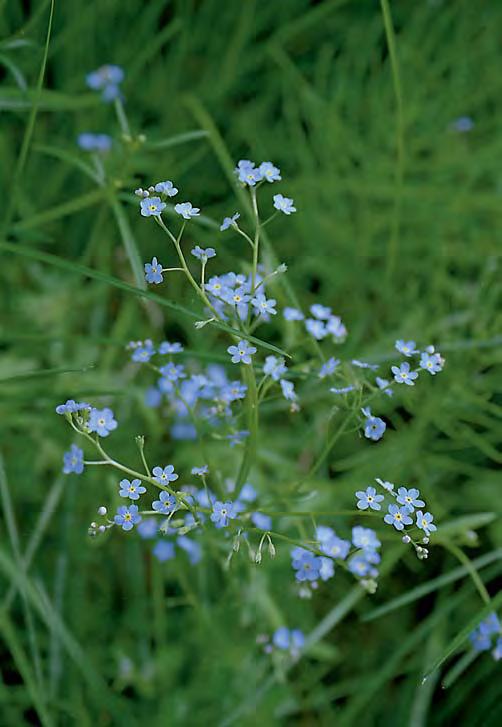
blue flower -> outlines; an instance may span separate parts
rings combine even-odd
[[[293,204],[293,199],[285,197],[281,194],[276,194],[273,198],[273,204],[274,208],[288,215],[297,211]]]
[[[285,319],[289,321],[300,321],[304,319],[303,313],[299,310],[295,308],[291,307],[285,307],[283,310],[283,315]]]
[[[160,343],[159,347],[158,352],[163,355],[170,354],[175,354],[183,352],[184,349],[181,343],[177,342],[172,343],[165,341]]]
[[[193,467],[191,471],[192,474],[198,476],[202,476],[200,477],[207,475],[209,471],[208,465],[204,465],[200,467]]]
[[[152,509],[161,513],[165,514],[169,514],[175,510],[177,506],[177,500],[175,496],[165,491],[161,491],[158,500],[152,502]],[[158,481],[156,477],[154,478]]]
[[[393,493],[394,489],[394,484],[388,481],[383,481],[383,480],[379,478],[375,478],[375,481],[383,487],[387,492],[392,493]]]
[[[284,358],[271,355],[266,357],[264,366],[263,367],[263,372],[274,380],[277,381],[288,372],[285,363]]]
[[[401,507],[392,504],[388,506],[388,512],[384,518],[384,522],[395,527],[395,529],[401,531],[404,529],[404,525],[409,525],[413,523],[413,519],[409,517],[410,512],[407,506]]]
[[[227,348],[227,352],[231,355],[231,362],[236,363],[251,364],[251,356],[256,353],[257,349],[244,340],[240,340],[237,345],[233,345]]]
[[[172,181],[166,180],[167,181],[160,182],[155,185],[155,191],[170,197],[174,196],[178,193],[178,189],[174,185]]]
[[[121,526],[124,531],[128,531],[141,521],[141,517],[138,513],[138,506],[134,505],[130,505],[129,507],[125,506],[120,506],[117,511],[117,513],[114,517],[114,521],[116,524]]]
[[[64,453],[63,458],[63,474],[69,474],[71,473],[80,474],[84,471],[83,450],[76,445],[72,444],[69,451]]]
[[[131,358],[133,362],[142,363],[148,362],[155,353],[155,350],[151,341],[152,340],[148,340],[135,346]]]
[[[376,370],[379,368],[379,364],[372,364],[355,359],[351,360],[352,365],[353,365],[359,368],[365,369]]]
[[[320,556],[316,556],[311,552],[301,548],[297,548],[292,553],[292,568],[296,571],[295,576],[297,580],[301,582],[306,581],[315,581],[319,576],[322,563],[322,559]]]
[[[362,411],[366,418],[364,428],[365,437],[375,441],[377,441],[381,439],[386,429],[386,423],[380,418],[372,415],[370,407],[362,408]]]
[[[291,652],[292,655],[297,655],[300,650],[304,647],[305,639],[303,632],[297,629],[290,630],[286,627],[279,627],[274,633],[272,637],[272,643],[277,649]]]
[[[251,520],[254,526],[259,529],[266,531],[271,530],[272,526],[272,518],[268,515],[258,512],[253,512],[251,515]]]
[[[240,500],[247,503],[253,503],[257,498],[257,493],[254,487],[249,483],[245,483],[242,488],[239,497]]]
[[[138,526],[137,531],[141,538],[146,539],[151,539],[155,537],[157,533],[159,528],[159,524],[157,518],[151,517],[142,520]]]
[[[231,403],[238,400],[245,398],[247,390],[247,386],[238,381],[235,381],[221,388],[220,396],[221,400],[227,403]]]
[[[281,379],[280,384],[282,391],[284,397],[288,400],[293,401],[297,401],[297,395],[294,389],[294,385],[292,382],[285,379]]]
[[[326,327],[322,321],[315,319],[306,319],[305,324],[306,330],[317,340],[321,340],[326,337],[327,333]]]
[[[365,552],[354,555],[348,563],[348,570],[356,576],[363,578],[367,576],[375,577],[378,575],[378,571],[373,567],[369,558],[370,552]]]
[[[157,259],[156,257],[153,257],[151,263],[144,264],[145,276],[146,282],[154,284],[158,284],[163,282],[162,265]]]
[[[228,526],[230,520],[234,519],[239,515],[236,511],[234,503],[230,501],[225,502],[215,501],[213,504],[213,511],[210,516],[210,518],[217,528],[222,528]]]
[[[165,485],[178,479],[178,474],[176,474],[174,470],[174,466],[170,464],[163,468],[159,466],[154,467],[152,471],[153,479],[161,485]]]
[[[209,248],[203,249],[198,245],[191,250],[191,254],[198,259],[203,263],[207,263],[208,259],[212,258],[216,256],[216,252],[213,248]]]
[[[468,116],[461,116],[453,121],[451,124],[451,128],[455,131],[462,133],[466,133],[471,131],[474,127],[474,122],[472,118]]]
[[[257,182],[261,181],[263,177],[259,168],[256,168],[254,163],[248,160],[240,160],[235,169],[235,173],[237,174],[239,181],[250,186],[255,186]]]
[[[416,513],[416,524],[418,528],[424,531],[426,536],[429,536],[431,532],[438,530],[435,524],[433,524],[433,515],[428,512],[423,513],[420,509]]]
[[[334,577],[335,573],[335,567],[333,559],[326,557],[321,557],[321,569],[320,567],[319,575],[322,581],[326,581]]]
[[[177,365],[172,362],[170,362],[165,365],[159,368],[159,370],[163,377],[165,377],[167,381],[175,383],[182,379],[186,378],[186,375],[184,371],[184,367],[181,363]]]
[[[335,358],[331,357],[322,366],[319,372],[318,376],[322,379],[332,374],[339,365],[341,361]]]
[[[357,386],[353,385],[347,385],[349,386],[339,388],[335,387],[330,388],[330,392],[334,393],[335,394],[344,394],[349,393],[357,389]]]
[[[120,485],[119,494],[122,497],[126,497],[132,500],[138,500],[141,494],[146,493],[146,488],[141,485],[141,479],[133,479],[131,483],[128,479],[122,479],[119,484]]]
[[[104,153],[109,151],[112,146],[112,138],[106,134],[95,134],[87,132],[83,132],[77,138],[77,143],[79,147],[85,151]]]
[[[73,400],[67,400],[65,404],[58,405],[56,408],[56,413],[60,415],[72,414],[84,409],[91,409],[90,405],[84,402],[76,402]]]
[[[110,408],[105,408],[101,410],[95,408],[91,408],[88,425],[89,432],[96,432],[101,437],[105,437],[109,435],[109,433],[117,428],[117,423],[114,417],[113,412]]]
[[[224,231],[228,229],[228,228],[237,224],[237,220],[241,217],[239,213],[235,213],[233,216],[229,217],[225,217],[221,225],[220,226],[220,231]]]
[[[479,629],[483,634],[490,635],[497,634],[501,631],[501,627],[500,622],[496,613],[493,612],[479,624]]]
[[[375,380],[377,385],[382,392],[389,396],[393,396],[393,392],[391,388],[389,388],[390,384],[388,380],[381,378],[377,376]]]
[[[282,178],[280,173],[280,169],[274,166],[271,162],[267,161],[261,163],[259,167],[259,171],[263,179],[271,183],[276,181],[280,181]]]
[[[232,448],[238,444],[241,444],[245,438],[249,436],[250,432],[246,430],[242,430],[233,433],[226,436],[226,438],[230,443],[230,447]]]
[[[486,651],[491,648],[491,640],[489,636],[483,633],[478,629],[476,629],[470,633],[469,636],[473,649],[478,652]]]
[[[149,197],[141,199],[140,204],[140,209],[141,215],[145,217],[153,216],[160,217],[162,212],[166,207],[166,203],[162,201],[159,197]]]
[[[441,371],[443,366],[441,357],[439,353],[433,353],[423,352],[420,359],[419,366],[423,369],[427,371],[432,375],[435,375],[436,373]]]
[[[373,551],[381,547],[381,543],[378,538],[374,530],[360,526],[356,526],[352,528],[352,542],[355,547],[365,550]]]
[[[316,318],[322,320],[328,320],[331,316],[331,308],[324,306],[320,304],[313,304],[310,308],[312,315]]]
[[[328,320],[326,324],[326,329],[327,333],[331,334],[338,343],[347,336],[347,330],[345,326],[342,322],[340,317],[336,316],[331,316]]]
[[[410,357],[414,354],[418,353],[415,341],[405,341],[400,339],[395,341],[395,347],[399,352],[408,357]]]
[[[333,533],[332,535],[323,540],[319,535],[321,528],[317,528],[317,536],[320,542],[320,550],[327,555],[340,560],[345,560],[350,550],[351,545],[349,541],[340,538]]]
[[[200,215],[200,208],[194,208],[190,202],[186,202],[182,203],[176,204],[174,208],[176,212],[184,218],[184,219],[189,220],[193,217]]]
[[[410,366],[408,362],[403,362],[399,367],[395,366],[390,367],[394,376],[394,380],[399,384],[403,383],[407,385],[414,385],[414,380],[418,378],[418,373],[410,370]]]
[[[384,495],[376,495],[376,489],[371,486],[364,491],[358,491],[354,494],[358,500],[357,504],[357,508],[363,510],[370,508],[377,511],[382,509],[379,503],[384,500]]]
[[[251,299],[251,303],[256,309],[258,315],[276,315],[277,312],[275,308],[276,304],[276,299],[267,299],[263,293],[258,293],[255,297]]]
[[[152,551],[155,558],[161,562],[165,562],[175,557],[175,547],[173,543],[169,541],[165,540],[159,540],[155,545]]]
[[[418,489],[414,488],[407,489],[403,487],[399,487],[397,491],[397,502],[402,505],[408,507],[410,513],[414,512],[415,508],[423,507],[426,503],[424,501],[417,499],[419,497],[420,493]]]

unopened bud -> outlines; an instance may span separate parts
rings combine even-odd
[[[104,506],[100,506],[97,511],[98,515],[103,516],[105,516],[107,513],[107,508]]]

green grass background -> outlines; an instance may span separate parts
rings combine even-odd
[[[0,725],[254,725],[500,725],[500,667],[487,654],[472,660],[464,642],[422,685],[422,677],[483,607],[476,576],[496,598],[501,573],[500,486],[501,397],[500,219],[502,172],[500,41],[502,7],[499,3],[456,1],[285,0],[57,1],[43,68],[51,2],[0,2],[0,173],[2,197],[0,256],[0,593]],[[133,436],[146,434],[152,459],[172,459],[181,470],[195,465],[192,445],[175,445],[166,438],[166,424],[141,403],[149,377],[127,364],[123,346],[132,338],[182,338],[193,355],[212,360],[225,353],[225,336],[214,331],[195,332],[192,319],[112,286],[106,276],[140,286],[142,262],[157,253],[170,264],[170,253],[158,229],[139,218],[133,187],[169,177],[205,214],[191,234],[196,243],[216,246],[225,269],[242,268],[245,250],[233,237],[220,236],[215,223],[239,207],[230,169],[238,158],[272,159],[283,170],[282,192],[295,199],[298,213],[273,225],[267,257],[288,263],[288,281],[305,306],[319,299],[340,314],[351,332],[342,356],[388,361],[397,336],[436,343],[448,361],[444,373],[380,405],[392,428],[377,447],[350,434],[341,438],[309,486],[315,499],[289,506],[325,510],[353,506],[353,491],[376,477],[419,484],[446,535],[423,564],[390,537],[378,592],[369,598],[341,573],[310,602],[294,597],[287,548],[278,544],[278,557],[255,568],[239,556],[228,574],[221,569],[227,552],[212,543],[213,556],[193,570],[182,559],[162,565],[153,560],[145,543],[118,535],[91,543],[85,532],[99,505],[113,503],[117,477],[101,470],[64,478],[59,474],[62,453],[72,440],[53,406],[69,397],[110,402],[122,423],[109,448],[134,462]],[[315,457],[328,426],[329,408],[320,400],[294,421],[271,409],[252,479],[265,494]],[[100,188],[87,175],[74,139],[83,130],[120,134],[112,110],[85,88],[84,74],[108,61],[124,66],[126,106],[132,129],[147,136],[146,144],[115,152],[108,162],[108,182]],[[273,669],[254,641],[283,623],[309,633],[308,654],[287,674]],[[194,311],[199,309],[182,282],[174,277],[162,294]],[[258,334],[288,349],[296,344],[276,327]],[[476,124],[468,135],[451,131],[452,120],[469,114]],[[217,443],[214,450],[231,472],[234,462]],[[100,281],[81,274],[79,264],[105,275]],[[282,307],[289,300],[286,288],[273,289]],[[457,581],[442,577],[463,566]],[[347,522],[322,519],[342,530]]]

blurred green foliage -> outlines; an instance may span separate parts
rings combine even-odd
[[[51,3],[1,2],[0,173],[4,215],[0,245],[0,485],[1,495],[0,724],[157,725],[240,724],[371,725],[500,725],[500,669],[487,654],[473,660],[464,645],[422,685],[422,676],[484,605],[470,575],[448,544],[447,535],[473,561],[493,597],[501,576],[500,483],[501,397],[500,225],[502,137],[497,128],[502,87],[499,46],[502,6],[496,3],[394,0],[390,3],[397,64],[393,72],[381,6],[370,0],[197,1],[56,0],[43,83],[38,89]],[[390,423],[388,435],[377,447],[361,441],[353,431],[341,438],[303,492],[314,493],[307,502],[289,500],[291,508],[327,510],[353,506],[353,491],[376,477],[420,484],[439,523],[451,523],[425,565],[390,538],[378,593],[367,597],[342,572],[310,602],[300,601],[292,592],[288,548],[277,543],[278,557],[257,567],[236,556],[229,573],[221,569],[227,552],[213,544],[214,556],[193,570],[181,559],[161,566],[140,541],[118,535],[91,543],[85,532],[99,505],[116,499],[116,476],[97,468],[81,477],[60,477],[61,456],[71,440],[53,406],[69,397],[110,401],[122,426],[113,437],[113,451],[135,460],[133,436],[145,433],[152,461],[172,459],[181,470],[194,465],[191,445],[170,443],[164,422],[142,404],[149,377],[127,363],[123,347],[131,338],[182,338],[192,356],[214,361],[224,353],[225,336],[215,330],[195,331],[191,318],[79,273],[77,264],[133,285],[141,285],[141,263],[156,254],[171,263],[161,232],[139,218],[133,187],[170,177],[205,214],[192,232],[198,245],[213,244],[228,270],[243,266],[243,246],[233,237],[220,237],[215,223],[239,207],[230,169],[238,158],[272,159],[283,171],[282,191],[295,199],[299,213],[271,227],[266,257],[288,263],[287,282],[306,306],[318,299],[340,314],[351,332],[342,355],[388,362],[397,336],[436,343],[448,360],[444,374],[399,395],[398,408],[380,409]],[[330,408],[322,400],[294,420],[272,410],[252,477],[262,491],[288,502],[289,490],[273,490],[315,459],[329,427]],[[119,145],[107,163],[107,183],[97,186],[74,139],[82,130],[120,134],[111,109],[85,88],[84,74],[108,61],[124,66],[126,107],[133,132],[146,134],[146,143]],[[255,639],[284,623],[311,635],[308,653],[287,674],[274,671]],[[166,288],[167,298],[198,312],[191,294],[174,276]],[[292,351],[297,344],[272,326],[269,341]],[[456,133],[451,123],[463,115],[475,120],[470,133]],[[273,290],[281,306],[290,299],[287,286]],[[36,257],[46,251],[68,265],[58,266]],[[346,520],[325,518],[322,522],[346,529]],[[237,464],[224,451],[229,475]]]

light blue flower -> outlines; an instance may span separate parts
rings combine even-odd
[[[231,355],[231,362],[236,363],[251,364],[251,356],[256,353],[257,349],[244,340],[240,340],[237,345],[233,345],[227,348],[227,352]]]
[[[304,319],[303,313],[299,310],[295,308],[291,307],[285,307],[283,310],[283,315],[286,321],[300,321]]]
[[[326,327],[322,321],[315,319],[309,319],[311,318],[305,320],[305,326],[307,331],[317,340],[321,340],[326,337],[327,333]]]
[[[200,208],[194,208],[190,202],[180,203],[176,204],[174,208],[175,212],[182,216],[184,219],[189,220],[193,217],[200,215]]]
[[[159,466],[154,467],[152,471],[153,479],[162,485],[166,485],[171,482],[178,480],[178,474],[176,474],[174,470],[174,466],[170,464],[163,468]]]
[[[112,144],[112,138],[106,134],[95,134],[87,132],[83,132],[77,138],[77,143],[79,147],[85,151],[104,153],[110,151]]]
[[[442,370],[443,366],[441,356],[439,353],[433,353],[423,352],[420,359],[419,366],[423,369],[427,371],[432,375],[434,375]]]
[[[152,502],[152,509],[163,514],[169,514],[174,511],[177,507],[177,498],[164,490],[160,492],[159,498],[160,499]]]
[[[381,440],[386,429],[386,424],[382,418],[372,415],[370,407],[362,408],[362,412],[366,418],[364,426],[364,431],[365,437],[375,441]]]
[[[256,310],[258,315],[276,315],[277,312],[275,308],[276,304],[276,299],[267,299],[263,293],[258,293],[255,297],[251,299],[251,303]]]
[[[409,525],[413,523],[412,519],[409,515],[409,509],[405,506],[401,508],[392,504],[388,506],[388,512],[384,518],[384,522],[395,527],[396,530],[402,531],[405,525]]]
[[[157,560],[161,562],[165,562],[175,557],[175,547],[173,543],[169,541],[165,540],[159,540],[157,542],[152,550],[153,555]]]
[[[280,169],[273,165],[270,161],[266,161],[261,163],[259,167],[259,171],[263,179],[271,183],[276,181],[280,181],[282,178],[280,173]]]
[[[141,521],[141,517],[138,513],[138,506],[134,505],[128,506],[120,506],[117,511],[117,513],[114,517],[115,524],[120,525],[124,531],[128,531]]]
[[[263,372],[277,382],[281,378],[287,373],[287,369],[284,358],[271,355],[266,357],[264,366],[263,367]]]
[[[151,216],[160,217],[163,211],[166,207],[166,203],[161,200],[160,197],[149,197],[141,199],[140,204],[140,211],[142,216],[147,217]]]
[[[132,500],[138,500],[141,494],[143,494],[146,492],[146,488],[141,484],[141,479],[133,479],[131,483],[128,479],[122,479],[119,484],[119,495],[122,497],[126,497]]]
[[[403,383],[410,386],[414,385],[414,380],[418,378],[418,373],[414,371],[410,370],[410,366],[408,362],[403,362],[399,367],[395,366],[390,367],[394,376],[394,380],[399,384]]]
[[[328,320],[331,316],[331,308],[324,306],[320,304],[313,304],[310,308],[312,315],[316,318],[320,320]]]
[[[293,204],[293,199],[285,197],[281,194],[276,194],[273,198],[273,204],[274,208],[288,215],[297,211]]]
[[[76,445],[72,444],[69,451],[64,453],[63,458],[63,473],[68,474],[72,473],[81,474],[84,469],[83,455],[84,456],[83,450]]]
[[[393,392],[391,388],[390,387],[390,382],[386,379],[377,376],[375,380],[378,387],[384,393],[389,396],[393,396]]]
[[[395,347],[399,352],[408,357],[410,357],[414,354],[418,353],[415,341],[405,341],[400,339],[395,341]]]
[[[374,551],[381,547],[381,543],[378,538],[374,530],[360,526],[356,526],[352,528],[352,541],[354,546],[359,549]]]
[[[157,259],[156,257],[153,257],[151,263],[146,263],[144,266],[145,274],[145,278],[148,283],[159,284],[163,282],[162,265]]]
[[[224,502],[218,501],[213,502],[213,511],[210,516],[210,518],[217,528],[222,528],[228,526],[230,520],[235,519],[238,515],[233,502],[229,501]]]
[[[111,432],[117,428],[117,423],[114,417],[113,412],[110,408],[105,408],[101,410],[92,407],[89,417],[89,420],[87,425],[89,432],[96,432],[101,437],[107,437]]]
[[[292,401],[296,401],[298,397],[294,389],[294,385],[292,382],[285,379],[281,379],[280,384],[282,391],[283,395],[287,400]]]
[[[251,515],[251,521],[255,527],[261,530],[267,531],[271,530],[272,526],[272,518],[268,515],[258,512],[253,512]]]
[[[240,160],[237,165],[235,172],[237,174],[239,181],[250,186],[255,186],[258,182],[262,180],[263,176],[259,168],[256,168],[254,163],[248,160]]]
[[[469,634],[469,638],[472,646],[475,651],[480,652],[489,650],[491,647],[491,640],[489,636],[483,633],[478,629],[476,629]]]
[[[167,181],[158,182],[155,186],[155,191],[170,197],[174,196],[178,193],[178,189],[174,185],[172,181],[166,180]]]
[[[420,509],[416,513],[416,524],[419,529],[423,530],[426,536],[429,536],[431,532],[438,530],[435,524],[433,524],[433,515],[428,512],[423,513]]]
[[[220,231],[224,231],[231,227],[236,225],[237,221],[240,217],[240,213],[235,213],[233,216],[224,218],[222,223],[220,226]]]
[[[295,579],[301,582],[306,581],[314,581],[318,578],[322,564],[322,557],[316,556],[311,552],[301,548],[297,548],[292,553],[292,566],[295,571]]]
[[[342,322],[340,317],[336,316],[330,316],[326,324],[326,330],[328,334],[332,335],[336,342],[340,342],[347,337],[347,330],[345,326]]]
[[[338,395],[345,394],[349,393],[357,389],[357,385],[347,385],[349,386],[341,387],[334,387],[330,388],[330,392],[331,392]]]
[[[248,437],[250,433],[248,430],[242,430],[235,432],[228,435],[226,437],[230,444],[231,449],[232,448],[237,445],[243,443],[244,439]]]
[[[322,379],[332,374],[339,365],[341,361],[335,358],[331,357],[322,366],[319,372],[318,376]]]
[[[317,534],[320,544],[320,550],[327,555],[333,558],[341,560],[345,560],[350,550],[351,545],[350,541],[340,538],[333,533],[332,535],[322,539],[319,534],[320,528],[317,529]]]
[[[419,508],[424,506],[425,502],[419,499],[418,499],[420,494],[419,490],[415,488],[406,489],[405,487],[399,487],[397,491],[397,502],[402,505],[408,507],[410,513],[414,512],[415,508]]]
[[[200,467],[193,467],[191,471],[192,474],[197,476],[201,476],[202,477],[208,474],[209,470],[208,465],[204,465]]]
[[[212,258],[216,256],[216,252],[213,248],[209,248],[203,249],[198,245],[191,250],[191,254],[198,259],[203,263],[207,263],[208,259]]]
[[[175,354],[183,352],[184,349],[181,343],[177,342],[172,343],[165,341],[160,343],[158,353],[162,355],[171,354]]]
[[[369,508],[377,511],[381,510],[381,506],[379,503],[384,500],[384,496],[376,494],[376,489],[371,486],[364,491],[358,491],[354,494],[358,500],[357,504],[357,508],[361,510],[365,510]]]
[[[293,630],[290,630],[286,627],[279,627],[274,633],[272,637],[272,644],[278,649],[285,651],[289,651],[293,654],[296,654],[303,648],[305,641],[304,633],[297,629]]]

